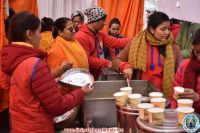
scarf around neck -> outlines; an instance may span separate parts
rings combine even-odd
[[[170,93],[173,81],[174,80],[175,66],[174,56],[172,48],[173,40],[171,32],[167,40],[163,41],[160,41],[155,38],[152,34],[147,31],[149,30],[144,30],[137,35],[131,43],[128,62],[132,65],[133,69],[136,69],[146,72],[146,68],[147,62],[148,57],[147,42],[151,45],[156,46],[162,46],[166,45],[166,56],[164,59],[163,78],[163,82],[162,89],[164,94],[166,98],[168,98]]]

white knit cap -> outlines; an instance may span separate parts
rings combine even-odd
[[[104,17],[108,16],[107,15],[104,9],[101,8],[96,6],[93,6],[89,8],[84,11],[84,13],[87,17],[87,22],[89,23],[97,21]]]

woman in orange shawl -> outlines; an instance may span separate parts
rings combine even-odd
[[[54,24],[54,28],[53,37],[55,38],[55,42],[52,47],[48,54],[47,59],[47,61],[48,65],[52,72],[54,76],[55,77],[59,77],[61,73],[60,72],[59,73],[57,68],[64,62],[67,62],[68,60],[68,68],[72,67],[75,68],[84,68],[88,69],[89,68],[87,56],[84,49],[82,47],[74,38],[75,31],[73,27],[73,23],[72,23],[71,19],[62,17],[62,18],[57,19]],[[65,127],[73,127],[73,124],[76,121],[71,122],[65,122],[68,123]],[[61,89],[62,94],[68,93],[71,90],[67,89]],[[72,118],[73,117],[76,117],[78,112],[78,108],[73,114]],[[72,124],[68,124],[71,123],[73,123]]]
[[[61,17],[63,18],[60,18],[55,21],[54,28],[53,37],[55,38],[55,42],[52,47],[48,54],[47,61],[48,64],[51,70],[59,66],[65,61],[69,61],[69,65],[70,63],[73,68],[87,68],[88,70],[88,61],[87,56],[84,50],[79,43],[75,40],[74,39],[74,34],[73,24],[71,20],[72,19]]]

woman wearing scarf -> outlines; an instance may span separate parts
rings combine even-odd
[[[180,86],[184,88],[184,92],[180,94],[178,94],[178,98],[183,99],[189,99],[193,100],[193,107],[195,110],[195,112],[200,113],[200,97],[199,99],[200,91],[200,30],[199,28],[196,32],[192,42],[192,46],[193,50],[190,58],[186,59],[181,62],[176,74],[175,77],[173,86]],[[173,94],[172,92],[171,99],[171,106],[172,108],[176,108],[177,107],[177,103],[173,96]]]
[[[62,76],[57,73],[63,74],[62,73],[66,72],[64,71],[61,73],[59,71],[59,66],[65,62],[68,62],[68,69],[72,68],[84,68],[88,69],[89,68],[87,55],[86,55],[85,51],[79,43],[74,39],[74,35],[75,33],[71,19],[62,17],[62,18],[57,19],[54,24],[55,29],[54,27],[53,37],[55,38],[55,42],[52,47],[48,54],[47,61],[48,65],[52,72],[54,76],[55,77],[60,76]],[[65,128],[69,127],[73,128],[72,127],[76,126],[75,123],[75,121],[71,121],[71,122],[66,121]],[[62,89],[62,94],[70,93],[72,91],[69,89],[64,88],[66,89]],[[78,114],[78,110],[77,108],[73,114],[72,118],[75,118]],[[57,128],[62,129],[62,127],[59,127],[59,124]]]
[[[117,71],[122,72],[126,78],[131,79],[133,74],[133,78],[136,79],[148,80],[160,91],[164,94],[166,98],[168,98],[171,90],[175,71],[181,59],[180,49],[175,45],[173,44],[173,40],[172,35],[170,32],[170,24],[169,17],[165,13],[159,12],[155,12],[149,16],[148,25],[146,29],[141,32],[135,37],[130,45],[124,48],[124,49],[113,61],[113,68]]]
[[[47,58],[47,62],[49,66],[52,70],[57,68],[64,62],[68,61],[69,66],[69,70],[71,67],[76,68],[84,68],[89,69],[87,56],[85,52],[85,51],[79,43],[74,39],[74,35],[75,33],[73,28],[73,24],[71,20],[71,19],[62,17],[56,20],[54,24],[55,29],[54,27],[53,37],[55,38],[55,42],[50,50]]]

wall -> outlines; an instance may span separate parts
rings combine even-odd
[[[168,14],[170,18],[176,18],[182,20],[190,21],[191,22],[200,23],[200,0],[158,0],[158,10],[164,12]],[[180,6],[178,9],[177,6],[177,2],[178,2]]]

